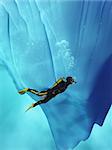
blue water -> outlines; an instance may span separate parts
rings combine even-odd
[[[10,77],[6,71],[3,67],[0,67],[0,119],[0,149],[5,150],[31,150],[35,149],[40,150],[40,149],[45,150],[55,150],[55,146],[53,138],[46,118],[42,111],[41,112],[40,107],[39,107],[33,110],[33,109],[28,113],[24,112],[27,107],[31,102],[32,104],[32,99],[27,95],[22,96],[18,94],[17,93],[16,89]],[[112,108],[111,108],[102,127],[95,125],[90,136],[88,140],[80,142],[80,144],[73,150],[95,150],[101,148],[99,149],[106,150],[111,150],[112,148],[112,134],[111,136],[112,130],[112,118],[111,120],[112,112]]]
[[[50,101],[41,107],[45,114],[48,120],[49,125],[54,141],[56,148],[60,150],[67,150],[76,146],[80,141],[88,138],[95,122],[96,124],[102,125],[112,102],[112,96],[111,92],[112,86],[112,46],[111,42],[112,38],[112,2],[102,1],[97,2],[87,1],[76,1],[72,2],[56,1],[49,1],[43,2],[34,0],[24,1],[14,0],[6,1],[0,0],[0,64],[5,67],[12,78],[17,90],[17,91],[25,87],[34,88],[38,90],[44,90],[48,88],[59,78],[63,76],[65,77],[69,75],[73,76],[77,80],[77,84],[70,87],[66,92],[61,95],[57,96],[54,100]],[[33,95],[29,95],[35,100],[40,100]]]

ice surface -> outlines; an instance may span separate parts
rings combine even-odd
[[[80,141],[85,139],[89,136],[94,123],[102,125],[106,115],[112,103],[112,91],[111,93],[112,85],[112,32],[112,2],[103,1],[97,2],[82,1],[78,2],[74,1],[69,2],[61,1],[47,1],[45,2],[33,0],[12,0],[8,1],[1,0],[0,3],[0,64],[5,66],[12,78],[18,90],[27,87],[33,88],[41,91],[51,86],[59,77],[71,75],[77,79],[77,84],[70,87],[66,92],[45,104],[45,105],[40,106],[46,115],[54,138],[58,149],[61,150],[67,150],[76,146]],[[32,99],[38,100],[38,98],[31,94]]]

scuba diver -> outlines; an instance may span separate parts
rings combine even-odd
[[[19,94],[23,94],[27,92],[29,92],[35,94],[35,95],[43,97],[43,99],[36,102],[31,105],[26,111],[27,111],[32,108],[36,106],[47,102],[57,95],[64,92],[70,84],[76,83],[76,82],[72,77],[68,76],[65,80],[65,78],[61,78],[57,81],[55,83],[53,86],[53,87],[50,88],[45,91],[42,91],[40,92],[34,89],[26,88],[20,91],[19,90]]]

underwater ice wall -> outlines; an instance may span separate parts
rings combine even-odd
[[[112,102],[112,61],[112,42],[111,44],[112,36],[112,1],[102,1],[97,2],[83,1],[74,1],[69,2],[65,1],[46,1],[42,2],[37,0],[7,0],[5,1],[1,0],[0,3],[0,63],[7,69],[13,80],[18,91],[19,90],[25,87],[35,88],[38,90],[44,90],[50,87],[59,77],[70,75],[77,79],[77,84],[70,87],[66,92],[45,104],[40,106],[46,115],[58,150],[67,150],[76,146],[81,140],[85,140],[90,134],[92,128],[95,123],[102,125],[108,111]],[[33,99],[38,100],[34,95],[30,95]]]

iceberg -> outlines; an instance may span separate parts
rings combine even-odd
[[[1,0],[0,3],[0,64],[6,68],[14,83],[18,91],[26,87],[34,88],[40,91],[48,88],[60,77],[71,75],[77,80],[77,84],[70,87],[67,91],[48,102],[48,103],[41,105],[41,107],[47,118],[57,149],[62,150],[69,150],[74,148],[79,142],[88,138],[95,123],[101,125],[102,125],[112,103],[112,45],[111,38],[112,40],[112,2],[110,1],[61,1],[55,0],[57,1],[21,0]],[[32,94],[28,94],[36,101],[40,99]]]

